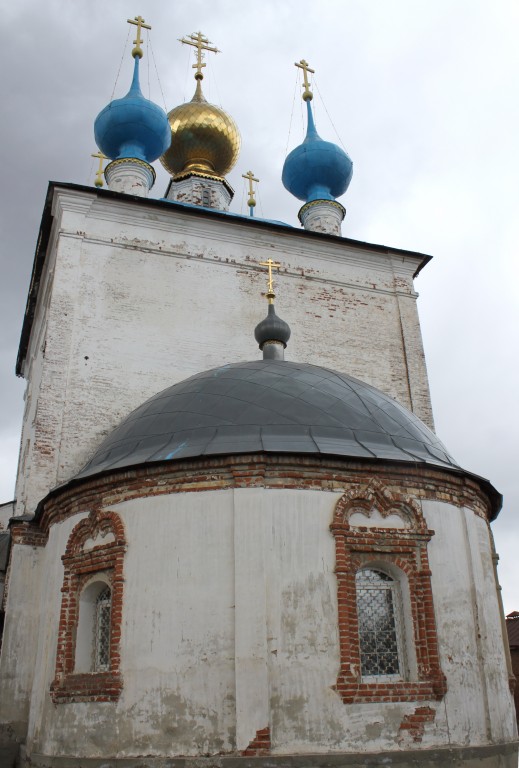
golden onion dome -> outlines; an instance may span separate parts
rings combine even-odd
[[[170,148],[160,157],[163,166],[175,179],[190,173],[196,173],[216,177],[223,177],[234,167],[239,153],[241,142],[239,131],[234,121],[224,110],[207,102],[202,93],[200,80],[198,80],[194,97],[191,101],[174,108],[168,114],[172,137]]]

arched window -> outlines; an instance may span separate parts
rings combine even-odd
[[[363,568],[356,573],[356,598],[359,634],[359,645],[362,679],[390,680],[403,679],[405,675],[405,647],[402,629],[402,610],[399,584],[390,576],[382,571],[371,568]]]
[[[446,692],[446,680],[440,665],[431,580],[427,546],[434,532],[428,529],[419,504],[402,493],[394,495],[375,478],[365,486],[356,486],[346,491],[336,504],[331,530],[335,539],[340,657],[340,666],[336,688],[344,703],[440,700]]]
[[[123,559],[125,548],[124,530],[119,516],[113,511],[93,510],[88,517],[81,520],[72,531],[63,559],[64,577],[56,659],[56,675],[51,687],[52,700],[56,703],[71,701],[115,701],[119,697],[123,682],[120,673],[120,646],[123,597]]]

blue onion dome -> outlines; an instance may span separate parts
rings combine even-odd
[[[260,349],[262,349],[264,344],[269,341],[282,343],[285,349],[291,334],[290,326],[276,314],[274,304],[269,302],[267,317],[257,325],[254,332],[255,338],[258,343]]]
[[[139,83],[139,57],[135,56],[134,71],[132,83],[129,91],[125,97],[112,101],[99,114],[94,123],[95,140],[100,150],[112,160],[124,158],[134,158],[150,163],[154,161],[166,151],[171,141],[171,134],[166,113],[160,107],[143,96]]]
[[[335,144],[321,139],[316,130],[309,98],[307,103],[308,125],[305,140],[289,154],[285,161],[282,173],[282,182],[286,189],[297,198],[306,202],[317,200],[334,200],[343,194],[347,189],[352,178],[353,164],[347,153]]]

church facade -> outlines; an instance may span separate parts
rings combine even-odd
[[[302,201],[301,228],[228,212],[232,191],[225,177],[239,154],[239,134],[232,119],[202,96],[202,52],[213,48],[199,32],[183,41],[196,47],[196,90],[192,101],[165,114],[141,96],[139,85],[140,31],[144,21],[137,17],[134,77],[129,94],[102,110],[96,121],[97,146],[111,160],[105,171],[109,189],[52,183],[45,203],[17,364],[27,389],[4,606],[6,619],[0,662],[0,753],[6,764],[43,768],[196,766],[413,765],[515,766],[517,738],[510,669],[490,526],[502,501],[492,484],[460,467],[435,435],[413,281],[430,257],[341,237],[344,208],[336,200],[350,184],[352,165],[346,153],[318,136],[313,119],[308,65],[302,61],[308,117],[307,139],[286,158],[282,183]],[[158,156],[172,176],[165,199],[148,198]]]

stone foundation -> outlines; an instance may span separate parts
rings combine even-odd
[[[455,747],[446,749],[401,751],[397,754],[387,752],[375,754],[328,754],[286,755],[259,757],[244,757],[225,755],[194,758],[179,757],[173,758],[140,757],[136,758],[97,758],[53,757],[35,754],[29,755],[22,754],[20,768],[252,768],[344,768],[373,768],[380,766],[395,768],[484,768],[517,768],[518,742],[511,743],[490,747]],[[8,763],[4,768],[11,768]]]

